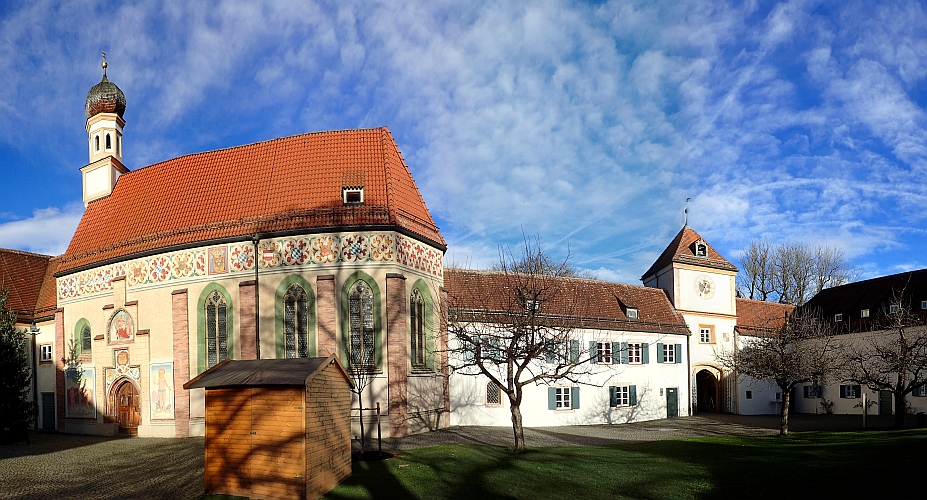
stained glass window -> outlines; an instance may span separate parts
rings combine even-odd
[[[284,298],[284,306],[285,314],[284,321],[286,358],[308,358],[308,301],[306,292],[299,284],[289,286]]]
[[[350,363],[352,367],[372,367],[374,363],[374,337],[373,296],[369,285],[360,279],[351,289],[349,296],[350,333]]]
[[[410,300],[411,346],[412,364],[415,366],[422,366],[426,365],[425,342],[424,307],[424,301],[421,294],[418,290],[413,290]]]
[[[208,367],[212,367],[219,362],[228,358],[228,328],[227,315],[228,305],[223,297],[217,291],[213,291],[207,298],[205,303],[206,313],[206,325],[207,357]]]

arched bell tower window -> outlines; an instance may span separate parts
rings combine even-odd
[[[223,296],[217,291],[213,291],[207,298],[205,302],[206,322],[207,360],[208,367],[212,367],[219,362],[228,358],[228,306]]]
[[[309,354],[308,343],[308,298],[304,289],[299,284],[293,284],[288,288],[284,298],[284,304],[285,314],[284,318],[285,336],[285,350],[286,358],[307,358]]]
[[[351,289],[349,294],[350,344],[350,364],[352,368],[359,367],[373,368],[375,362],[374,339],[374,317],[373,296],[369,285],[364,280],[358,280]]]
[[[116,141],[116,153],[117,155],[121,155],[121,137],[117,136]]]
[[[424,300],[418,289],[412,291],[410,299],[411,353],[413,366],[420,367],[426,365],[425,342]]]
[[[100,140],[99,135],[97,135],[94,137],[95,145],[95,151],[99,152],[100,150]]]
[[[108,132],[105,136],[105,148],[106,150],[110,150],[112,149],[111,138],[110,134]]]

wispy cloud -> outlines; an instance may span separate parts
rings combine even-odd
[[[71,204],[62,209],[53,207],[34,210],[31,217],[4,223],[0,223],[0,248],[11,248],[49,255],[60,255],[65,251],[84,211],[83,204]]]
[[[834,243],[866,269],[890,271],[904,253],[922,247],[927,219],[927,133],[927,14],[917,1],[827,3],[794,1],[773,4],[705,1],[659,2],[613,0],[598,4],[549,0],[527,3],[471,2],[141,2],[111,5],[89,0],[75,4],[46,0],[22,5],[0,21],[0,70],[8,77],[0,91],[0,142],[36,163],[26,166],[41,179],[14,177],[20,187],[3,210],[25,220],[36,207],[63,206],[80,195],[78,169],[86,157],[81,106],[88,87],[100,78],[98,50],[107,49],[111,77],[127,94],[126,161],[134,168],[179,155],[307,131],[389,125],[450,245],[449,260],[486,266],[496,259],[498,245],[517,245],[524,233],[535,234],[559,257],[569,251],[576,266],[634,283],[682,225],[685,198],[691,198],[691,224],[731,259],[754,237]],[[37,151],[28,146],[40,137],[44,147]]]

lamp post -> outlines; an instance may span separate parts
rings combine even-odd
[[[38,419],[38,403],[37,376],[37,367],[36,360],[37,356],[36,349],[36,336],[41,332],[34,322],[30,326],[28,332],[31,338],[32,376],[33,401],[34,405],[33,411],[34,417],[34,430],[39,430]]]

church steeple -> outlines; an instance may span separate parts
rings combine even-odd
[[[125,122],[123,117],[126,107],[125,95],[116,85],[108,80],[106,55],[104,50],[102,63],[103,75],[102,81],[89,90],[85,104],[86,128],[88,136],[89,163],[81,169],[83,181],[83,199],[86,207],[91,201],[110,195],[119,176],[129,171],[122,163],[123,148],[122,139]]]

